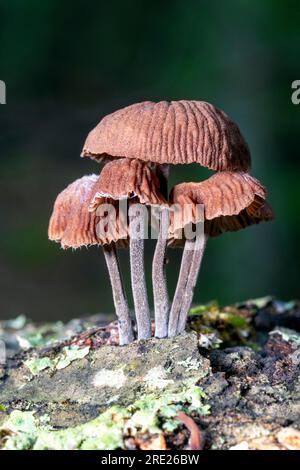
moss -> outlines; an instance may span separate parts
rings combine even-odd
[[[218,348],[221,343],[225,343],[225,345],[246,344],[247,340],[251,337],[253,328],[251,322],[251,317],[245,317],[242,310],[240,310],[235,306],[221,308],[218,303],[219,302],[214,301],[204,305],[200,305],[195,307],[190,310],[188,321],[188,329],[197,332],[200,337],[200,345],[207,349],[213,349]]]

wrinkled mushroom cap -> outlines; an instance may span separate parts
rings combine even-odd
[[[210,236],[217,236],[227,231],[235,231],[260,222],[271,220],[273,216],[272,210],[266,202],[266,190],[260,182],[246,173],[240,172],[220,172],[212,176],[206,180],[198,183],[183,183],[178,185],[173,188],[170,198],[171,204],[177,204],[181,212],[181,219],[177,219],[174,223],[174,216],[170,229],[170,245],[177,238],[182,228],[191,223],[194,224],[205,221],[205,232]],[[203,204],[204,208],[204,213],[197,211],[197,204]]]
[[[227,170],[231,171],[236,170],[247,171],[251,164],[249,149],[236,124],[222,111],[211,104],[201,101],[163,101],[156,103],[149,101],[138,103],[124,108],[104,117],[100,122],[88,135],[82,153],[82,157],[90,157],[99,161],[119,157],[124,157],[149,161],[159,164],[185,164],[196,163],[214,170],[220,171]]]
[[[96,228],[101,218],[96,213],[92,213],[88,210],[93,188],[98,179],[98,175],[91,175],[80,178],[71,184],[59,194],[55,202],[49,224],[48,233],[49,239],[60,243],[63,249],[71,248],[76,249],[84,246],[101,245],[116,243],[122,246],[127,244],[125,239],[120,240],[118,233],[118,226],[123,223],[118,214],[118,209],[116,206],[117,222],[117,230],[108,232],[100,238]],[[103,198],[101,203],[108,203],[116,205],[114,201]]]
[[[115,200],[130,199],[134,199],[138,202],[149,205],[166,205],[167,202],[160,191],[161,183],[160,179],[155,170],[151,168],[151,164],[137,160],[125,159],[119,159],[106,164],[104,167],[93,188],[89,210],[94,212],[103,198],[111,198]]]

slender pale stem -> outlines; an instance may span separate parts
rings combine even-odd
[[[206,234],[200,234],[193,240],[188,242],[193,244],[193,256],[192,260],[185,290],[182,299],[177,330],[177,334],[184,332],[186,324],[187,317],[191,306],[194,294],[194,290],[196,285],[205,249],[207,238]]]
[[[177,284],[171,308],[169,320],[168,333],[168,337],[174,336],[177,334],[179,318],[181,307],[182,300],[185,292],[189,274],[190,268],[192,262],[193,256],[193,252],[190,245],[191,241],[186,240],[181,262],[180,270]]]
[[[128,304],[119,267],[119,262],[115,246],[113,245],[105,245],[103,248],[104,255],[106,262],[110,278],[116,314],[118,318],[119,334],[119,338],[120,345],[130,344],[134,339],[134,335],[130,315]]]
[[[169,299],[168,295],[166,273],[166,252],[168,235],[169,219],[169,213],[167,208],[163,208],[160,213],[160,228],[157,242],[153,259],[152,270],[152,278],[154,302],[155,324],[155,336],[159,338],[163,338],[168,336]]]
[[[132,289],[135,311],[138,334],[138,339],[147,339],[151,337],[151,323],[150,312],[147,293],[144,264],[144,239],[137,239],[130,237],[130,255],[131,277]]]

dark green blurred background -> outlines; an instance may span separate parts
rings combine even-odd
[[[1,211],[0,250],[0,315],[7,318],[23,313],[35,319],[66,319],[88,313],[113,311],[110,288],[101,252],[96,249],[66,252],[47,240],[47,225],[55,197],[68,183],[84,174],[100,171],[96,162],[78,158],[87,132],[106,114],[136,101],[186,98],[209,101],[222,108],[238,123],[252,150],[253,174],[265,183],[270,193],[269,199],[276,213],[276,221],[233,234],[227,234],[209,243],[198,285],[195,300],[200,303],[216,298],[223,303],[272,294],[289,299],[299,296],[299,180],[299,151],[300,107],[291,103],[291,82],[300,78],[300,1],[257,0],[221,1],[109,1],[0,0],[0,78],[7,84],[7,104],[0,106],[0,144],[1,148],[0,199]],[[190,168],[172,168],[171,183],[204,178],[208,172],[194,166]],[[169,267],[170,291],[174,290],[180,259],[180,251],[171,251]],[[147,252],[147,272],[150,279],[153,244],[149,241]],[[128,261],[126,251],[122,255],[122,265],[129,288]]]

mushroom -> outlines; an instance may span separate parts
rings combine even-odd
[[[132,159],[119,159],[106,164],[103,169],[93,189],[93,194],[91,198],[90,211],[95,211],[103,197],[121,201],[125,199],[129,199],[129,218],[131,279],[133,296],[138,332],[138,339],[148,339],[151,335],[151,325],[150,312],[147,294],[144,265],[144,235],[145,226],[143,218],[143,210],[140,214],[140,204],[151,206],[167,207],[167,202],[160,191],[161,183],[157,174],[152,168],[150,163]],[[167,320],[165,317],[161,318],[156,317],[157,328],[160,330],[161,323],[165,321],[165,332],[167,335]],[[157,258],[161,245],[159,235],[158,248],[155,257]],[[162,296],[164,296],[166,287],[162,285]],[[165,230],[165,238],[167,241],[167,233]],[[161,260],[157,260],[158,266]],[[161,300],[160,297],[157,302]]]
[[[168,165],[174,165],[196,163],[216,171],[229,170],[249,171],[250,163],[250,155],[248,147],[237,126],[225,113],[211,104],[203,101],[162,101],[158,103],[147,101],[131,105],[104,117],[99,123],[89,134],[85,142],[81,156],[88,157],[100,162],[124,157],[153,163],[153,170],[165,177],[160,180],[165,182],[165,193],[162,188],[162,194],[167,198]],[[169,305],[165,271],[165,258],[167,243],[166,235],[168,211],[162,209],[160,215],[160,230],[152,265],[152,278],[156,326],[155,335],[163,338],[167,333],[167,328]]]
[[[179,205],[182,215],[181,221],[175,223],[173,215],[173,222],[170,228],[170,243],[184,243],[184,240],[180,238],[182,229],[190,224],[198,225],[204,222],[203,232],[191,239],[185,241],[179,277],[170,313],[168,335],[173,336],[184,331],[187,317],[191,304],[195,287],[205,248],[207,238],[219,235],[227,231],[235,231],[263,221],[270,221],[273,217],[272,210],[266,202],[266,191],[259,181],[244,172],[219,172],[206,180],[198,183],[183,183],[174,187],[171,194],[171,203]],[[197,210],[197,204],[204,205],[204,214]],[[186,210],[188,206],[192,210]]]
[[[49,239],[60,243],[63,249],[71,248],[76,249],[85,246],[98,245],[102,245],[105,258],[110,277],[116,313],[118,320],[120,341],[120,345],[124,345],[133,341],[134,337],[128,304],[119,267],[118,258],[116,252],[116,246],[123,241],[119,239],[118,230],[112,235],[109,233],[99,238],[97,231],[97,225],[99,222],[99,217],[96,213],[92,213],[88,211],[93,188],[98,179],[97,175],[90,175],[80,178],[71,184],[59,194],[55,202],[53,212],[49,224],[48,233]],[[117,221],[118,225],[123,224],[122,219],[117,215]],[[114,203],[103,198],[101,203],[109,202]]]

